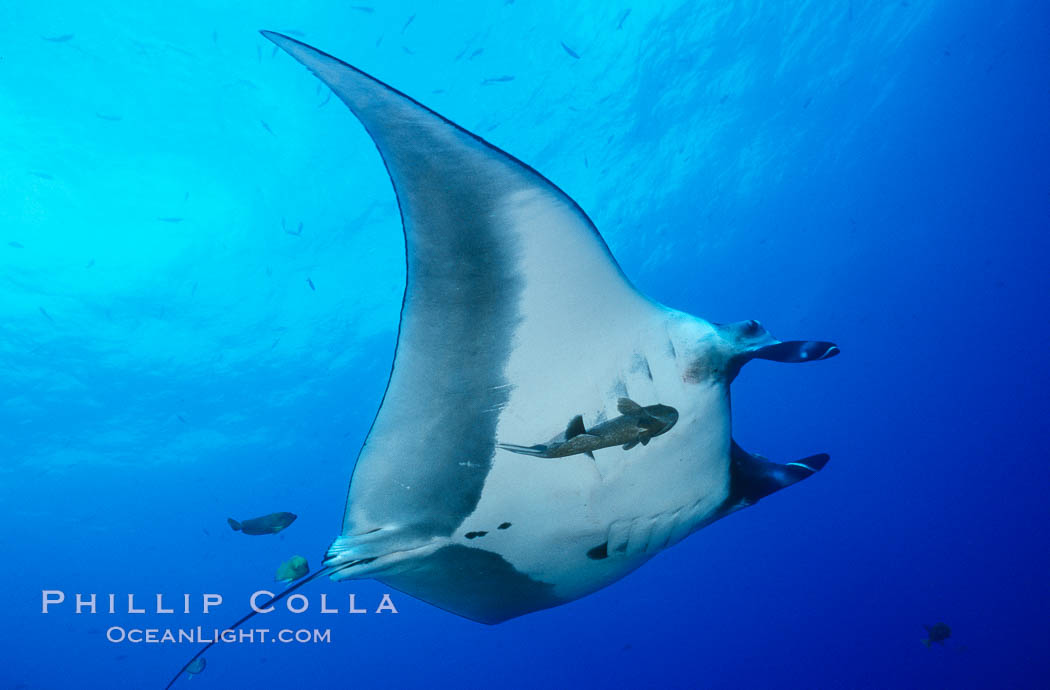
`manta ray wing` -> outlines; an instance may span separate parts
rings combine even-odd
[[[384,399],[355,466],[343,526],[343,552],[375,533],[396,533],[403,547],[452,534],[477,505],[496,450],[497,426],[514,390],[533,386],[538,408],[560,392],[550,382],[570,380],[581,354],[660,309],[631,286],[590,220],[572,199],[533,169],[387,85],[329,55],[281,34],[262,32],[325,82],[362,123],[380,152],[396,191],[405,235],[407,274],[395,359]],[[464,578],[445,577],[457,553],[447,552],[418,569],[420,577],[399,579],[401,587],[427,601],[462,613],[458,595],[447,592]],[[504,573],[507,586],[520,588],[521,582],[489,553],[480,551],[457,559],[473,572],[486,573],[493,603],[499,600],[499,573]],[[477,619],[492,619],[476,596],[464,614]],[[563,420],[543,417],[537,424],[537,436]],[[515,372],[538,371],[539,383]]]

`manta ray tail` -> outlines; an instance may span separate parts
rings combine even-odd
[[[544,457],[549,448],[545,445],[521,446],[521,445],[498,443],[497,447],[511,452],[538,457]]]
[[[283,599],[305,585],[325,575],[331,575],[337,572],[357,565],[358,561],[339,566],[323,568],[303,579],[275,595],[258,608],[265,609]],[[214,645],[216,641],[211,641],[203,647],[183,665],[165,687],[165,690],[170,689],[191,664],[199,658],[210,648]],[[254,609],[232,624],[226,627],[227,630],[235,630],[257,614],[259,610]]]

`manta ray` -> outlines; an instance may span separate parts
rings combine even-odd
[[[327,551],[322,569],[276,596],[277,600],[319,576],[340,580],[370,578],[460,616],[489,625],[570,602],[611,584],[694,532],[824,468],[827,454],[779,465],[742,449],[732,440],[729,386],[743,365],[755,357],[784,362],[817,361],[838,354],[838,347],[826,342],[776,340],[755,320],[719,325],[664,306],[643,295],[626,277],[591,220],[567,194],[531,167],[370,75],[293,38],[264,30],[263,35],[312,71],[350,109],[374,141],[392,182],[401,215],[406,248],[406,282],[394,360],[386,391],[353,470],[341,532]],[[513,444],[542,442],[577,417],[588,429],[617,418],[621,399],[674,408],[678,419],[658,440],[628,449],[614,446],[553,459],[514,452]]]

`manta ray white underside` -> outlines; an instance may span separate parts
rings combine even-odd
[[[371,577],[442,608],[490,624],[577,599],[620,578],[697,529],[821,469],[828,458],[822,454],[783,466],[745,452],[732,442],[729,385],[742,364],[754,357],[794,362],[824,359],[839,351],[828,342],[777,342],[754,320],[720,326],[664,307],[641,295],[624,276],[592,222],[572,199],[533,169],[383,83],[333,57],[284,35],[262,32],[326,83],[367,129],[385,162],[400,206],[406,244],[407,279],[394,364],[384,399],[354,468],[341,534],[330,547],[322,571],[336,579]],[[497,447],[540,444],[582,420],[583,431],[618,417],[623,397],[642,406],[662,405],[677,410],[677,423],[659,437],[558,458],[535,457]]]

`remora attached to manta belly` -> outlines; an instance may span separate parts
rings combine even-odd
[[[501,443],[496,444],[498,448],[521,454],[547,458],[560,458],[583,453],[594,459],[593,451],[620,445],[623,450],[630,450],[640,443],[644,447],[653,438],[669,431],[678,421],[678,412],[674,407],[658,404],[643,407],[628,398],[620,398],[616,406],[621,415],[613,419],[601,422],[589,429],[585,427],[582,415],[575,416],[563,432],[546,443],[529,446]]]
[[[614,582],[696,530],[820,470],[829,459],[824,454],[780,465],[742,450],[732,439],[728,387],[746,361],[757,358],[794,363],[827,359],[839,352],[830,342],[777,341],[756,320],[720,325],[663,306],[643,296],[626,278],[591,221],[571,198],[529,166],[358,69],[285,35],[262,33],[317,75],[357,116],[378,148],[393,184],[403,219],[407,272],[396,353],[386,392],[353,473],[341,532],[327,552],[323,569],[284,591],[278,598],[324,574],[336,579],[372,578],[458,615],[489,624],[575,600]],[[506,445],[543,438],[574,417],[613,420],[622,398],[656,402],[675,411],[674,432],[627,452],[599,454],[595,462],[531,462]]]

